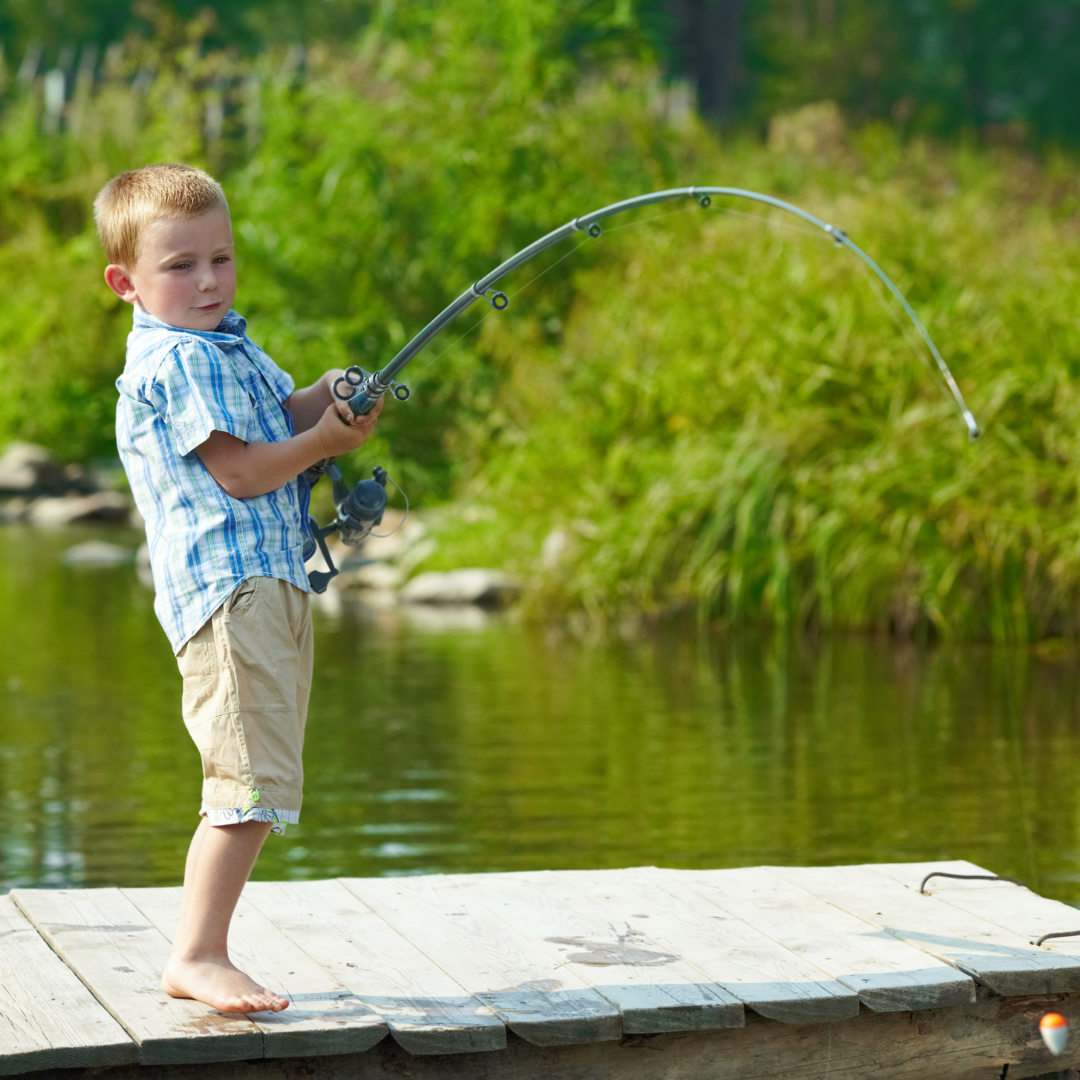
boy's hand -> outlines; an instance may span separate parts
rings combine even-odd
[[[326,408],[316,427],[321,442],[324,448],[326,457],[338,456],[363,445],[370,437],[374,431],[386,398],[381,398],[368,414],[354,415],[346,402],[337,400]]]
[[[337,397],[333,392],[332,388],[336,380],[345,376],[345,371],[341,369],[331,369],[326,372],[323,377],[331,391],[332,401],[343,421],[351,424],[355,415],[350,408],[347,401]]]

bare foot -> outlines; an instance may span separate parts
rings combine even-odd
[[[288,1007],[288,1000],[260,986],[233,965],[227,957],[218,957],[197,961],[183,961],[174,957],[169,960],[162,978],[162,988],[170,997],[194,999],[225,1013],[247,1013],[267,1010],[278,1012]]]

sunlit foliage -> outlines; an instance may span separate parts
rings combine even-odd
[[[746,219],[734,202],[648,222],[628,217],[570,254],[555,250],[505,283],[512,294],[549,266],[500,316],[477,304],[408,370],[414,399],[388,411],[381,440],[350,463],[354,472],[379,460],[434,515],[440,546],[427,565],[499,564],[527,576],[527,610],[612,618],[691,605],[704,617],[799,626],[854,626],[1006,640],[1075,632],[1080,589],[1080,531],[1076,506],[1078,185],[1073,159],[901,141],[884,125],[775,141],[771,151],[750,137],[719,140],[697,118],[686,97],[604,30],[581,55],[565,46],[581,10],[522,0],[493,9],[450,0],[423,24],[374,19],[355,45],[270,49],[249,60],[202,44],[209,25],[160,15],[153,41],[131,40],[57,96],[47,79],[9,80],[0,123],[0,438],[32,438],[73,459],[112,455],[112,411],[130,310],[107,291],[88,209],[96,189],[115,171],[170,158],[205,165],[221,177],[231,200],[242,268],[239,301],[256,339],[302,381],[346,361],[379,366],[446,303],[507,255],[563,221],[632,193],[683,183],[729,183],[779,194],[846,228],[899,281],[940,343],[988,434],[972,447],[925,358],[852,257],[772,216]]]

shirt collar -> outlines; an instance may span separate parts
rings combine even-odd
[[[139,329],[163,329],[196,336],[218,345],[238,345],[246,335],[247,320],[234,310],[230,310],[214,330],[206,331],[175,327],[168,324],[139,307],[134,307],[134,328]]]

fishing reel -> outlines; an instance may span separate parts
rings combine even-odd
[[[311,531],[328,568],[324,571],[310,571],[308,577],[312,590],[319,594],[324,593],[329,583],[339,572],[332,559],[325,538],[334,532],[339,532],[343,543],[351,547],[359,546],[381,522],[387,499],[386,483],[394,483],[383,469],[377,466],[373,470],[373,478],[360,481],[351,489],[345,484],[341,470],[333,458],[319,463],[308,470],[309,482],[313,485],[324,473],[333,481],[333,499],[338,515],[328,525],[320,527],[313,517],[308,516]],[[407,400],[410,393],[407,386],[391,381],[384,384],[358,366],[351,366],[331,385],[335,398],[348,402],[354,414],[361,415],[369,411],[387,390],[399,401]],[[406,498],[406,516],[408,512],[408,502]]]
[[[358,546],[381,523],[387,499],[387,473],[377,465],[373,470],[373,478],[360,481],[351,489],[345,484],[340,467],[332,460],[319,471],[330,477],[333,483],[333,495],[337,516],[328,525],[320,527],[313,517],[308,517],[312,533],[329,570],[309,572],[308,578],[313,591],[320,594],[325,591],[331,579],[339,573],[331,557],[325,538],[336,531],[340,533],[343,544],[352,547]]]

